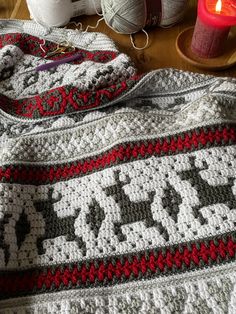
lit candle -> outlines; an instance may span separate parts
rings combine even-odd
[[[236,0],[198,0],[198,15],[195,27],[191,46],[192,52],[200,57],[207,58],[211,58],[219,56],[223,52],[224,46],[228,36],[229,31],[231,26],[236,25]]]

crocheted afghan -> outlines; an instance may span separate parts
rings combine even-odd
[[[162,69],[139,77],[126,54],[119,53],[112,42],[104,35],[97,33],[82,33],[65,29],[48,29],[30,22],[0,20],[0,306],[0,313],[51,313],[58,314],[81,313],[163,313],[197,313],[236,313],[236,124],[236,80],[189,73],[171,69]],[[41,72],[25,72],[51,60],[42,57],[56,48],[56,43],[68,40],[83,55],[80,60]],[[57,55],[50,59],[60,59],[65,55]]]

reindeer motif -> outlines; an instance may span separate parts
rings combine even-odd
[[[179,174],[182,180],[188,180],[191,184],[197,191],[199,200],[201,204],[193,207],[193,211],[194,217],[199,219],[199,220],[202,225],[206,223],[206,219],[201,215],[200,209],[204,207],[216,204],[225,204],[231,209],[236,208],[236,202],[235,197],[232,191],[232,188],[234,184],[234,178],[228,178],[228,184],[224,185],[217,185],[215,186],[211,185],[201,177],[200,173],[199,169],[195,165],[195,157],[191,156],[190,159],[191,169],[184,171]],[[203,163],[204,168],[200,170],[207,170],[208,166],[206,162]]]
[[[118,203],[120,208],[121,222],[114,223],[115,233],[118,237],[119,241],[126,241],[126,236],[122,232],[121,228],[123,225],[130,224],[137,222],[142,221],[144,222],[147,228],[155,226],[159,231],[167,240],[168,234],[164,227],[159,223],[154,220],[152,215],[151,206],[154,200],[155,192],[148,193],[148,200],[144,201],[136,202],[132,202],[128,196],[124,191],[123,187],[131,182],[130,178],[126,175],[126,181],[124,182],[120,180],[119,175],[119,171],[114,172],[115,181],[116,183],[112,186],[106,188],[105,192],[107,196],[112,196],[116,203]]]
[[[75,212],[75,216],[71,216],[62,218],[58,217],[54,209],[54,204],[61,200],[62,196],[60,195],[55,199],[53,199],[53,189],[49,189],[48,195],[48,199],[46,200],[34,202],[34,205],[37,211],[42,213],[43,217],[45,221],[45,231],[44,235],[38,238],[37,241],[38,254],[41,255],[46,253],[43,247],[43,241],[47,239],[52,239],[61,236],[65,236],[67,241],[76,241],[79,248],[81,248],[83,253],[85,252],[86,248],[84,243],[81,237],[77,237],[75,234],[75,230],[74,226],[75,220],[78,215],[78,211]]]

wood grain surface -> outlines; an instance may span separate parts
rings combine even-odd
[[[0,17],[3,18],[12,18],[12,14],[17,3],[17,0],[0,0]]]
[[[218,76],[231,76],[236,77],[236,67],[234,67],[224,71],[212,72],[201,70],[191,65],[178,56],[175,46],[175,42],[179,33],[186,28],[194,25],[196,18],[196,8],[197,0],[189,0],[189,4],[186,9],[186,13],[182,21],[176,25],[170,28],[153,28],[148,31],[150,39],[149,46],[144,50],[136,50],[132,47],[129,36],[117,34],[106,25],[102,20],[96,30],[104,33],[114,40],[120,51],[127,53],[132,59],[138,69],[141,73],[161,68],[172,67],[179,69],[195,72],[203,73],[207,73]],[[30,17],[25,0],[0,0],[0,18],[6,18],[29,19]],[[87,17],[83,16],[75,19],[76,22],[82,22],[84,30],[87,25],[95,26],[99,17],[95,16],[91,16]],[[145,44],[146,36],[142,33],[134,34],[134,38],[136,46],[142,46]],[[235,47],[234,51],[236,52],[236,28],[234,27],[231,32],[231,36],[235,39]],[[69,27],[74,27],[70,25]],[[92,29],[88,31],[93,31]]]

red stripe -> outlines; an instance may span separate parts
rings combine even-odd
[[[125,81],[104,87],[103,89],[98,89],[94,91],[87,91],[81,92],[78,88],[69,85],[56,88],[42,93],[36,96],[17,100],[11,99],[6,96],[0,94],[0,108],[9,113],[22,117],[33,119],[61,115],[65,113],[70,113],[76,111],[81,111],[101,106],[122,94],[133,86],[139,78],[138,76],[134,76]]]
[[[19,47],[25,54],[30,54],[34,56],[40,57],[44,57],[49,53],[57,49],[57,44],[47,40],[43,44],[43,40],[35,36],[30,35],[25,33],[10,33],[6,34],[0,34],[0,49],[7,45],[15,45]],[[66,56],[70,56],[72,54],[76,52],[81,52],[83,59],[81,60],[90,60],[96,62],[105,63],[110,61],[116,58],[119,53],[117,52],[107,50],[105,51],[87,51],[89,50],[75,48],[72,52],[66,52]],[[47,59],[56,60],[64,58],[65,54],[56,55],[47,57]],[[83,62],[79,60],[73,63],[79,63]],[[42,42],[45,53],[41,48]]]
[[[115,163],[149,157],[153,155],[157,156],[183,152],[201,148],[202,146],[215,145],[223,145],[231,143],[235,143],[236,139],[235,126],[229,126],[231,127],[216,128],[215,130],[209,129],[203,129],[190,131],[177,136],[169,136],[168,138],[151,140],[143,142],[122,144],[98,156],[84,160],[62,165],[47,166],[19,166],[15,165],[0,167],[0,181],[9,182],[13,181],[18,183],[33,184],[44,184],[57,181],[70,179],[70,178],[84,175],[110,166]]]
[[[177,271],[184,271],[187,269],[200,268],[214,264],[218,264],[235,259],[236,245],[235,234],[226,236],[222,239],[207,240],[174,247],[164,250],[153,250],[149,252],[118,258],[114,258],[114,260],[101,261],[86,263],[79,266],[75,264],[74,265],[57,267],[53,270],[49,268],[42,270],[35,271],[30,270],[18,272],[5,272],[0,277],[0,295],[9,296],[20,294],[24,292],[25,294],[35,292],[42,290],[59,290],[68,288],[70,286],[80,288],[94,284],[96,285],[122,282],[126,280],[137,278],[144,278],[160,274],[170,274]]]

